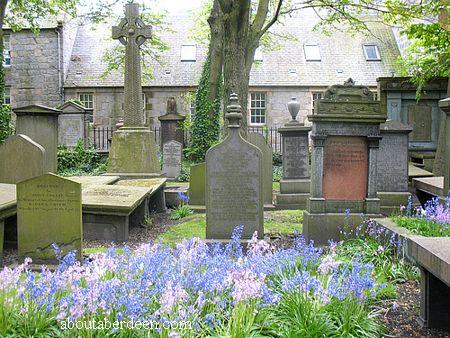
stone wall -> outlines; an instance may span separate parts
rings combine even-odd
[[[30,30],[25,29],[21,31],[12,33],[6,29],[6,34],[10,34],[11,56],[11,65],[5,68],[5,75],[6,85],[10,86],[11,100],[11,104],[13,108],[34,104],[40,104],[52,107],[56,106],[62,103],[60,88],[59,70],[61,66],[62,56],[58,54],[58,35],[55,29],[42,29],[38,35],[34,35]]]

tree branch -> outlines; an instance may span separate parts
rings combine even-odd
[[[250,29],[252,33],[255,33],[260,31],[263,27],[265,21],[266,21],[269,5],[269,0],[260,0],[258,6],[257,12],[252,24],[251,23]]]
[[[282,3],[283,5],[283,0],[278,0],[278,2],[276,10],[273,17],[272,18],[261,30],[262,31],[258,34],[259,36],[259,38],[264,35],[267,30],[278,20],[281,11]]]

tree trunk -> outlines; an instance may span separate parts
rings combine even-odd
[[[243,0],[239,1],[230,1],[226,7],[222,6],[224,38],[223,46],[224,54],[224,65],[223,69],[224,79],[223,103],[225,108],[229,103],[230,94],[234,92],[238,95],[240,105],[242,106],[243,119],[241,123],[241,126],[245,134],[247,123],[247,99],[249,83],[249,68],[247,65],[247,50],[249,39],[248,33],[249,29],[250,0]]]

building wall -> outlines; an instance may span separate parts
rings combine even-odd
[[[60,88],[59,71],[61,64],[58,52],[58,35],[54,29],[42,29],[38,35],[34,35],[30,30],[24,30],[17,32],[6,31],[5,34],[10,34],[11,58],[11,65],[5,68],[5,76],[6,86],[10,86],[11,102],[12,109],[32,104],[39,104],[54,107],[62,103]]]

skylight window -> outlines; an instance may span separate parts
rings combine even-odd
[[[321,61],[321,57],[319,47],[317,44],[306,44],[304,45],[304,49],[305,57],[306,61]]]
[[[260,47],[258,47],[255,51],[254,57],[254,61],[258,61],[259,62],[263,61],[263,55]]]
[[[378,46],[374,44],[364,44],[363,47],[365,55],[367,61],[377,61],[381,60],[380,54],[379,51]]]
[[[182,45],[181,48],[181,61],[196,61],[196,46],[194,45]]]

